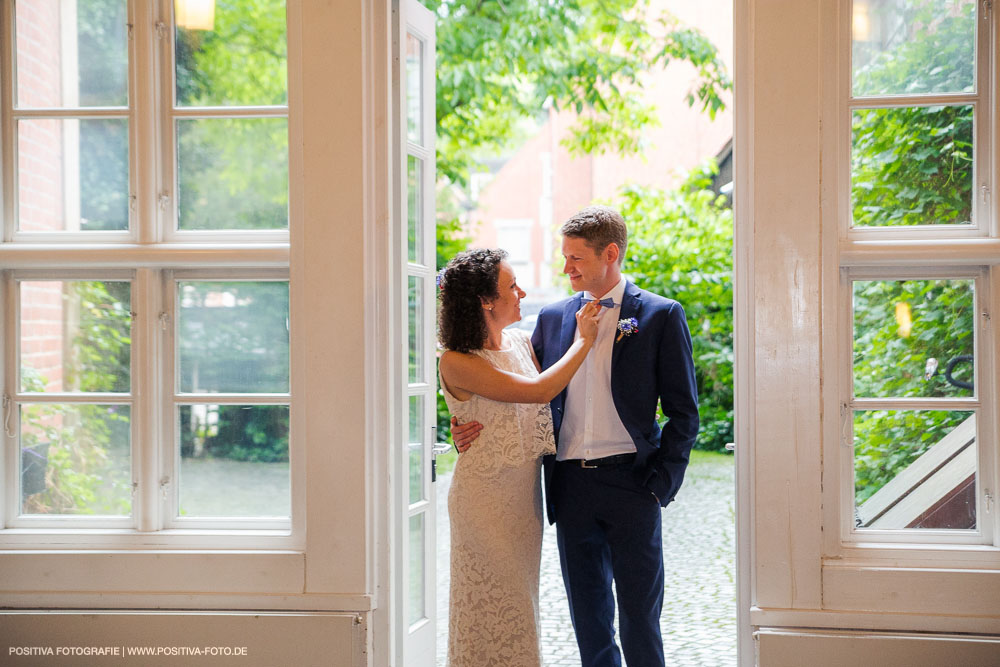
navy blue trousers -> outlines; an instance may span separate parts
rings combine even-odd
[[[629,667],[664,667],[664,655],[659,623],[663,599],[664,581],[660,505],[650,491],[635,482],[631,464],[585,469],[570,463],[556,463],[551,487],[555,509],[558,544],[564,581],[583,667],[621,667],[622,657],[614,635],[615,600],[611,590],[613,579],[617,596],[622,650]]]

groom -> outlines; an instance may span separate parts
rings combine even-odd
[[[604,305],[595,346],[564,392],[551,402],[558,453],[544,460],[547,514],[556,525],[563,576],[583,667],[621,667],[621,655],[614,636],[615,601],[612,594],[612,579],[616,589],[622,649],[629,667],[663,667],[664,656],[659,624],[664,586],[660,508],[670,503],[679,489],[698,430],[698,405],[690,336],[682,307],[676,302],[640,289],[622,277],[621,268],[627,243],[627,229],[623,218],[611,208],[595,206],[580,211],[561,227],[564,268],[577,295],[542,308],[531,340],[543,370],[556,362],[571,345],[576,335],[574,315],[586,300],[599,299]],[[461,451],[479,432],[474,424],[456,428],[455,440]],[[658,401],[667,419],[662,429],[655,418]]]

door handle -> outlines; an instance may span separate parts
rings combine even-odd
[[[435,482],[437,474],[436,467],[436,457],[447,452],[452,448],[452,445],[446,442],[437,442],[437,438],[438,430],[436,426],[432,426],[431,429],[432,436],[431,459],[431,483]]]

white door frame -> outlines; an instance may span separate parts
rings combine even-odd
[[[390,485],[392,613],[395,664],[417,667],[433,667],[436,657],[436,505],[431,475],[435,440],[437,382],[435,356],[436,267],[435,198],[435,15],[415,0],[392,1],[391,107],[392,220],[390,234],[390,317],[395,323],[389,345],[393,420],[390,427]],[[421,166],[416,172],[417,207],[411,211],[409,159]],[[417,69],[412,71],[407,52],[411,35],[420,49]],[[410,288],[418,297],[415,331],[411,331]],[[416,376],[410,367],[412,335],[416,333]],[[415,137],[409,125],[414,107],[417,117]],[[411,532],[413,524],[419,526],[416,543]],[[415,599],[422,601],[422,609],[412,609]],[[416,83],[419,97],[413,97],[412,83]],[[421,571],[415,574],[409,570],[417,563]],[[413,548],[423,552],[416,559]],[[415,219],[411,235],[410,220]]]
[[[734,190],[733,195],[734,253],[733,285],[734,367],[734,419],[736,482],[736,507],[737,659],[738,667],[749,667],[757,663],[750,614],[755,587],[753,580],[754,533],[753,528],[753,450],[754,412],[752,408],[754,395],[753,274],[754,241],[752,212],[753,208],[753,141],[751,129],[753,125],[752,85],[753,37],[739,26],[751,25],[751,0],[734,0],[734,83],[733,162]]]

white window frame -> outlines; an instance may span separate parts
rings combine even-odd
[[[993,127],[996,121],[995,104],[995,87],[991,81],[991,26],[994,22],[982,20],[983,3],[977,0],[977,26],[975,55],[978,65],[976,72],[976,90],[972,93],[864,96],[855,98],[852,94],[852,20],[853,0],[841,0],[839,23],[844,37],[839,49],[838,68],[838,90],[843,111],[837,115],[836,126],[844,139],[838,146],[841,162],[840,173],[847,176],[840,181],[839,202],[841,209],[841,237],[850,242],[881,241],[892,243],[911,241],[927,242],[931,240],[984,238],[997,235],[996,215],[992,215],[989,193],[993,191],[990,165],[992,150],[975,150],[973,167],[972,218],[970,225],[928,225],[882,227],[854,227],[852,218],[850,164],[851,140],[851,117],[854,110],[860,109],[967,104],[973,106],[974,119],[973,144],[977,147],[989,147],[994,136]]]
[[[938,569],[949,590],[932,602],[899,595],[899,609],[935,614],[966,613],[969,590],[977,587],[972,569],[1000,574],[1000,518],[986,494],[995,498],[998,475],[997,382],[998,339],[989,314],[1000,312],[1000,247],[995,196],[982,201],[982,185],[995,192],[1000,159],[996,145],[998,120],[997,12],[994,8],[986,21],[977,13],[977,90],[975,95],[851,99],[851,0],[839,0],[827,6],[827,15],[838,28],[824,33],[825,52],[838,54],[823,65],[823,82],[837,92],[824,98],[823,126],[836,129],[823,135],[822,154],[823,261],[840,271],[825,271],[822,290],[823,321],[833,323],[821,333],[823,392],[823,526],[822,586],[824,606],[841,610],[892,608],[885,604],[887,591],[903,589],[918,591],[926,583],[920,572]],[[851,279],[863,278],[897,279],[940,277],[976,277],[976,398],[961,402],[978,410],[977,531],[855,530],[853,522],[853,449],[844,438],[845,418],[853,404]],[[850,184],[851,114],[854,108],[916,104],[927,105],[945,101],[967,101],[975,105],[973,225],[967,226],[926,225],[894,228],[851,228]],[[925,406],[932,401],[919,400],[900,403]]]
[[[234,269],[187,269],[166,271],[163,279],[164,305],[162,312],[167,314],[165,326],[159,326],[163,334],[161,379],[162,395],[161,413],[162,419],[161,442],[165,444],[160,450],[162,472],[157,485],[162,490],[162,529],[198,531],[205,530],[259,530],[275,536],[286,534],[290,527],[290,518],[236,517],[222,519],[203,517],[183,517],[179,515],[180,443],[180,435],[177,431],[177,410],[180,405],[200,404],[215,405],[290,406],[291,393],[244,393],[192,394],[182,393],[178,388],[176,346],[179,317],[178,305],[176,301],[177,283],[181,281],[288,282],[287,270],[278,269],[249,271]],[[173,447],[167,447],[165,443],[173,443]]]
[[[114,397],[132,405],[133,513],[127,518],[37,517],[17,518],[17,473],[19,469],[17,439],[6,438],[0,518],[0,549],[158,548],[187,549],[301,548],[304,543],[304,471],[301,465],[291,465],[291,519],[175,519],[175,490],[161,482],[175,479],[174,411],[172,332],[162,330],[160,315],[172,301],[173,276],[179,275],[231,280],[289,280],[289,230],[176,231],[176,209],[173,134],[175,116],[289,117],[288,106],[174,111],[173,32],[157,27],[172,25],[173,0],[128,0],[129,44],[129,105],[127,109],[14,110],[14,43],[13,0],[2,0],[0,22],[6,29],[0,37],[0,128],[3,140],[0,176],[4,234],[0,247],[0,269],[14,272],[4,288],[6,322],[2,332],[6,381],[16,405],[17,349],[14,280],[29,275],[40,279],[70,277],[128,277],[132,282],[133,337],[132,352],[132,391],[128,398]],[[130,230],[110,232],[21,232],[16,230],[16,120],[39,117],[113,117],[127,115],[129,124]],[[291,404],[291,392],[282,395],[220,396],[212,399],[257,403]],[[287,2],[289,63],[296,59],[294,21],[299,11],[295,1]],[[293,166],[299,154],[289,143],[290,197]],[[296,95],[289,65],[289,99]]]
[[[990,369],[994,368],[992,333],[982,313],[992,311],[987,269],[976,266],[916,268],[870,268],[856,267],[843,270],[841,290],[843,322],[840,357],[848,362],[841,365],[840,385],[845,394],[841,412],[840,531],[844,543],[856,547],[868,544],[950,545],[975,544],[994,546],[995,512],[987,511],[985,496],[995,493],[996,481],[993,462],[995,448],[990,443],[996,442],[993,424],[996,404]],[[854,411],[860,409],[907,410],[969,410],[977,415],[976,448],[977,452],[976,503],[977,528],[973,530],[883,529],[857,529],[854,524],[854,450],[851,438]],[[945,398],[857,397],[853,395],[853,282],[857,280],[922,280],[927,279],[970,279],[974,281],[975,335],[974,359],[975,395],[965,398]]]
[[[129,392],[51,393],[23,393],[20,384],[20,283],[32,281],[75,281],[100,280],[129,282],[133,304],[136,290],[136,278],[134,272],[118,269],[104,270],[84,269],[47,271],[27,269],[5,272],[3,290],[5,294],[4,329],[1,340],[10,342],[4,346],[5,390],[3,416],[4,477],[2,483],[3,492],[0,502],[4,526],[11,528],[58,529],[131,529],[134,525],[136,498],[133,492],[132,516],[110,516],[99,517],[56,515],[52,516],[34,515],[23,517],[18,515],[20,504],[20,406],[24,404],[91,404],[97,402],[119,403],[130,406],[131,477],[134,481],[137,472],[135,446],[139,438],[135,416],[141,409],[142,386],[145,379],[137,370],[135,360],[138,355],[148,355],[149,351],[144,349],[141,325],[134,319],[132,325],[134,343],[131,348],[132,369]]]
[[[396,317],[389,344],[393,353],[391,357],[392,394],[388,416],[399,415],[400,421],[392,421],[390,462],[396,479],[391,492],[391,585],[396,588],[390,597],[389,641],[396,664],[425,665],[434,662],[437,621],[436,535],[437,515],[432,470],[437,431],[436,422],[437,379],[436,366],[436,289],[435,278],[436,234],[435,191],[436,175],[434,130],[436,39],[433,13],[415,0],[392,0],[392,45],[398,69],[394,68],[390,86],[394,103],[390,126],[393,137],[390,164],[393,176],[390,272],[393,291],[389,299]],[[408,136],[410,92],[406,59],[407,39],[411,36],[421,43],[419,142]],[[423,397],[420,442],[421,491],[416,499],[410,497],[409,480],[410,472],[409,448],[412,444],[409,436],[410,398]],[[416,185],[419,195],[420,240],[415,258],[410,257],[408,242],[410,212],[408,163],[411,157],[419,160],[422,167]],[[409,376],[410,326],[409,281],[420,286],[422,299],[417,321],[422,372],[416,379]],[[421,571],[412,571],[410,520],[421,517],[424,538],[419,544]],[[421,588],[423,609],[411,609],[410,586],[418,581]]]
[[[373,637],[391,637],[391,544],[390,422],[385,415],[393,396],[386,352],[393,340],[385,307],[392,297],[389,279],[391,177],[388,169],[391,65],[389,58],[390,7],[388,2],[344,4],[286,0],[288,21],[290,234],[288,243],[202,243],[194,247],[154,242],[97,248],[71,244],[0,244],[0,268],[51,268],[55,254],[61,265],[86,267],[98,263],[136,269],[141,283],[143,270],[191,266],[282,268],[289,270],[292,374],[291,451],[293,510],[291,536],[226,533],[223,537],[152,534],[137,537],[103,534],[4,535],[0,545],[0,603],[6,608],[346,611],[356,614],[356,635],[376,664],[390,664],[390,641],[373,641]],[[149,170],[139,182],[136,209],[155,215],[155,180]],[[152,30],[152,3],[137,2],[134,14],[135,31]],[[343,300],[330,301],[331,257],[336,257],[338,284],[345,287]],[[9,0],[0,0],[0,25],[9,26]],[[10,156],[0,159],[0,176],[8,183]],[[151,39],[140,56],[152,59]],[[0,79],[0,98],[10,90]]]

